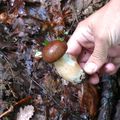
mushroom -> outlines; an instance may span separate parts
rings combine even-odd
[[[42,56],[43,56],[44,61],[48,62],[49,63],[53,63],[59,75],[64,79],[68,81],[73,83],[74,84],[80,83],[84,80],[86,79],[86,74],[80,66],[77,61],[75,57],[67,53],[65,53],[67,49],[67,44],[65,42],[57,40],[50,42],[48,45],[43,48]]]

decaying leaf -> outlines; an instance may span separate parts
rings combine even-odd
[[[17,115],[17,120],[29,120],[31,117],[32,119],[32,117],[34,113],[34,107],[32,105],[28,105],[23,108],[20,108],[20,110],[18,114]]]

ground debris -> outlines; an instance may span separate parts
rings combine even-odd
[[[65,0],[8,0],[0,0],[0,108],[0,114],[3,113],[10,108],[11,105],[15,105],[15,110],[2,118],[3,120],[7,119],[12,120],[17,118],[17,116],[23,115],[23,112],[19,112],[19,108],[31,104],[32,106],[31,110],[32,110],[30,118],[33,120],[96,120],[104,117],[102,113],[106,113],[106,118],[111,116],[113,106],[118,105],[116,108],[116,112],[113,119],[118,120],[119,112],[119,98],[117,98],[115,102],[113,96],[119,95],[115,87],[116,85],[120,86],[118,82],[106,82],[109,84],[105,84],[103,80],[104,88],[102,89],[101,85],[95,86],[92,85],[87,82],[81,84],[75,85],[70,84],[72,83],[63,84],[63,80],[56,72],[55,68],[51,65],[42,60],[42,50],[45,45],[50,42],[54,40],[63,40],[67,41],[75,29],[79,21],[81,21],[101,7],[110,0]],[[28,96],[32,96],[30,102],[24,104],[20,101]],[[16,102],[19,101],[20,105],[18,107]],[[34,108],[34,116],[33,113],[33,106]],[[24,109],[20,110],[24,112]],[[17,115],[18,111],[20,115]],[[119,74],[116,76],[119,77]]]
[[[23,108],[20,108],[20,111],[21,112],[17,113],[17,119],[15,120],[30,120],[30,117],[31,119],[34,113],[34,107],[32,105],[28,105]]]

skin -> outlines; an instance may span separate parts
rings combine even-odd
[[[91,83],[96,84],[99,82],[99,78],[98,76],[103,74],[104,73],[112,74],[116,73],[116,72],[120,66],[120,44],[119,46],[120,40],[120,0],[112,0],[99,10],[84,20],[79,23],[77,27],[67,44],[68,44],[68,48],[67,53],[71,54],[77,57],[81,67],[89,74],[91,75],[90,80]]]

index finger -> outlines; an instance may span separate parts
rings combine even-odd
[[[67,53],[69,53],[75,56],[77,56],[81,53],[82,47],[87,48],[88,49],[93,47],[93,42],[94,38],[92,34],[91,35],[91,30],[90,29],[85,23],[81,22],[81,24],[80,22],[73,34],[69,40],[67,44],[68,46]]]
[[[67,53],[68,53],[74,56],[78,56],[80,53],[82,49],[82,47],[78,41],[79,41],[80,35],[79,37],[80,32],[79,31],[79,27],[77,27],[73,34],[70,38],[67,44],[68,46]]]

